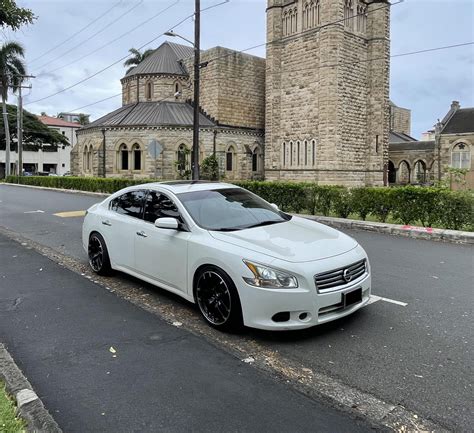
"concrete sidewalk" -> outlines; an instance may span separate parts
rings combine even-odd
[[[315,402],[185,330],[167,324],[158,317],[139,308],[79,275],[65,269],[39,254],[0,235],[0,340],[7,348],[61,428],[66,432],[251,432],[305,432],[309,431],[348,432],[370,431],[369,427],[322,403]]]

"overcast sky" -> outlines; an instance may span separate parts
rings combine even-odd
[[[189,39],[193,39],[193,22],[189,19],[179,26],[174,26],[193,12],[194,2],[190,0],[117,0],[76,1],[68,0],[16,0],[19,5],[31,8],[39,18],[35,24],[16,33],[4,31],[1,37],[20,40],[26,48],[28,72],[38,77],[32,80],[33,88],[26,99],[26,109],[35,113],[46,112],[51,115],[75,109],[119,93],[121,89],[120,80],[125,70],[120,59],[126,55],[129,48],[142,46],[155,48],[163,42],[163,36],[146,44],[171,27]],[[417,138],[447,112],[452,100],[458,100],[463,107],[474,106],[474,45],[411,56],[393,58],[391,65],[391,98],[397,105],[412,109],[412,135]],[[393,55],[419,50],[474,41],[474,0],[407,0],[392,7],[391,50]],[[266,0],[230,0],[230,2],[204,12],[202,16],[202,49],[218,45],[240,50],[265,42],[265,12]],[[82,110],[94,119],[120,106],[121,100],[117,97]],[[117,63],[94,77],[56,96],[34,103],[28,103],[52,94],[81,80],[115,63]],[[217,3],[221,0],[202,0],[202,9]],[[248,52],[265,57],[265,48],[261,47]],[[102,15],[100,19],[75,36],[70,37]],[[98,48],[119,37],[119,39],[103,48]],[[141,24],[155,15],[147,24]]]

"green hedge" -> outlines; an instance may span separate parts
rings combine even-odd
[[[10,176],[6,178],[6,182],[11,183],[18,183],[27,185],[76,190],[92,192],[112,193],[126,187],[152,181],[151,179],[141,180],[136,180],[120,178],[107,178],[85,177],[55,176],[24,176],[20,177],[16,176]]]
[[[322,186],[311,183],[255,181],[242,181],[234,183],[255,193],[270,202],[276,204],[283,210],[289,212],[339,216],[343,218],[351,217],[365,219],[369,216],[383,222],[388,221],[428,227],[435,226],[458,230],[462,229],[474,230],[474,197],[472,192],[451,191],[446,189],[408,186],[391,188],[363,187],[350,189],[338,186]],[[150,179],[135,180],[119,178],[108,178],[41,176],[20,177],[10,176],[5,182],[86,191],[111,193],[128,186],[154,181]]]

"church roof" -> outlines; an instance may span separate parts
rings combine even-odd
[[[193,106],[184,102],[171,102],[165,101],[163,102],[142,102],[126,105],[108,114],[85,126],[83,130],[96,127],[121,126],[193,126]],[[208,117],[200,113],[199,121],[201,127],[211,127],[215,125]]]
[[[195,48],[187,46],[166,41],[144,60],[124,76],[128,77],[141,74],[160,74],[183,75],[188,75],[188,73],[180,61],[181,60],[193,56]]]
[[[410,150],[431,151],[435,149],[435,141],[418,141],[414,141],[392,142],[389,143],[389,151],[403,151]]]
[[[442,131],[443,134],[448,134],[463,133],[474,132],[474,108],[466,108],[462,109],[458,109],[447,122],[445,126]]]
[[[400,132],[390,131],[389,136],[389,141],[390,143],[403,142],[417,141],[416,139],[402,132]]]

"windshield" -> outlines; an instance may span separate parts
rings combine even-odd
[[[257,196],[243,189],[237,188],[228,188],[224,189],[210,190],[192,192],[179,194],[179,199],[197,224],[201,227],[210,230],[227,231],[240,230],[248,228],[285,222],[291,219],[291,216],[284,214]]]

